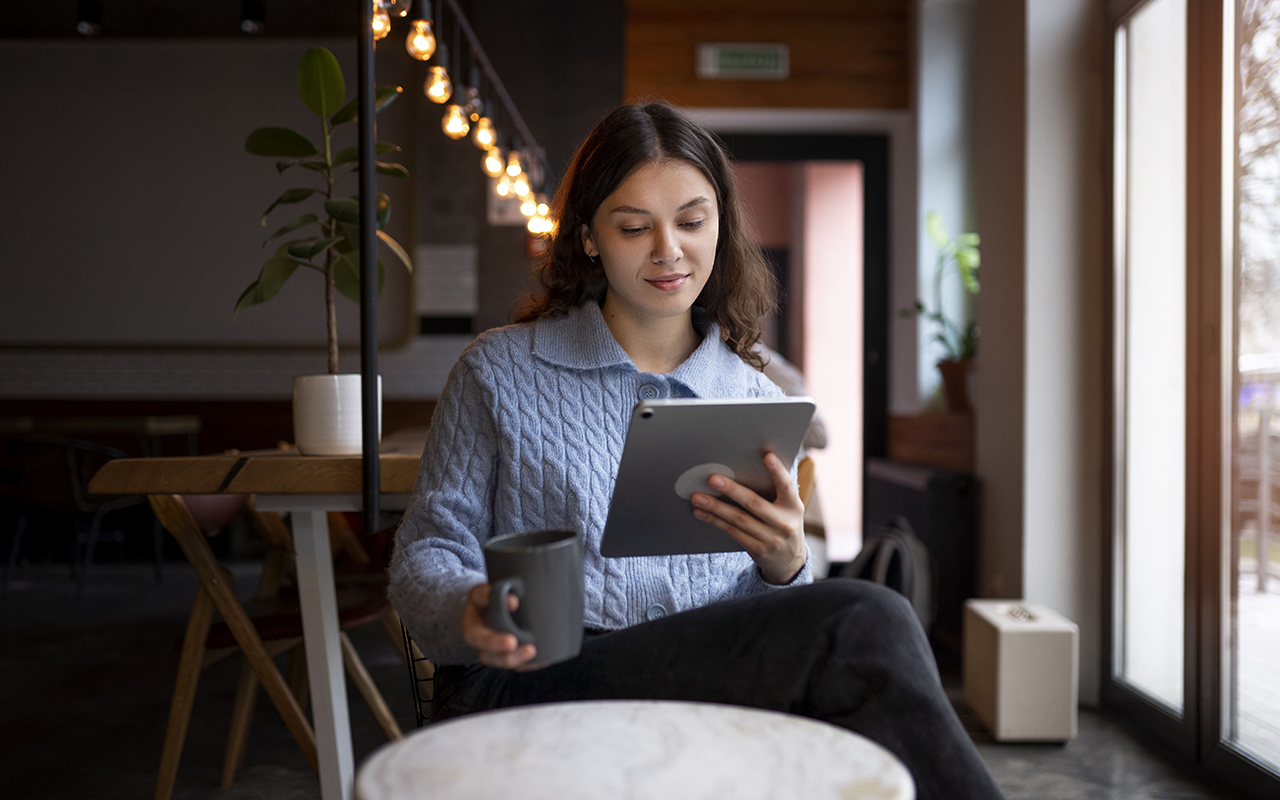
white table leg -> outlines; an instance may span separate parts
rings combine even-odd
[[[293,510],[291,515],[297,565],[297,577],[302,616],[314,727],[316,735],[322,800],[351,800],[353,790],[354,764],[345,680],[341,653],[332,559],[326,513],[322,510]]]

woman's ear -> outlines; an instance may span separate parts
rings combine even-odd
[[[585,223],[580,225],[580,236],[582,245],[585,253],[589,258],[593,258],[597,256],[599,251],[595,244],[589,228]]]

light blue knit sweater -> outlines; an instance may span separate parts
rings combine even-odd
[[[638,400],[671,397],[733,398],[781,396],[781,391],[759,372],[742,362],[721,340],[715,323],[699,324],[704,341],[676,371],[664,375],[641,373],[609,332],[598,306],[589,302],[566,315],[487,331],[465,350],[448,377],[433,418],[412,500],[397,533],[389,596],[418,645],[436,664],[473,663],[477,655],[461,638],[462,611],[469,588],[486,580],[481,543],[493,536],[534,529],[572,529],[584,534],[585,625],[596,628],[617,629],[719,600],[778,588],[765,583],[751,558],[744,552],[666,557],[604,558],[599,549],[632,408]],[[813,581],[808,562],[790,586]]]

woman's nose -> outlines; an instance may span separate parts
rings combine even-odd
[[[651,255],[651,262],[657,264],[669,264],[677,262],[682,256],[682,252],[673,229],[660,225],[656,230],[656,234],[653,251]]]

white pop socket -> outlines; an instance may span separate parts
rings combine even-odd
[[[689,500],[694,492],[700,492],[719,497],[722,493],[712,488],[707,481],[712,474],[719,474],[732,480],[736,479],[736,475],[732,469],[726,465],[715,463],[705,463],[691,468],[679,476],[674,486],[675,491],[681,498]]]

